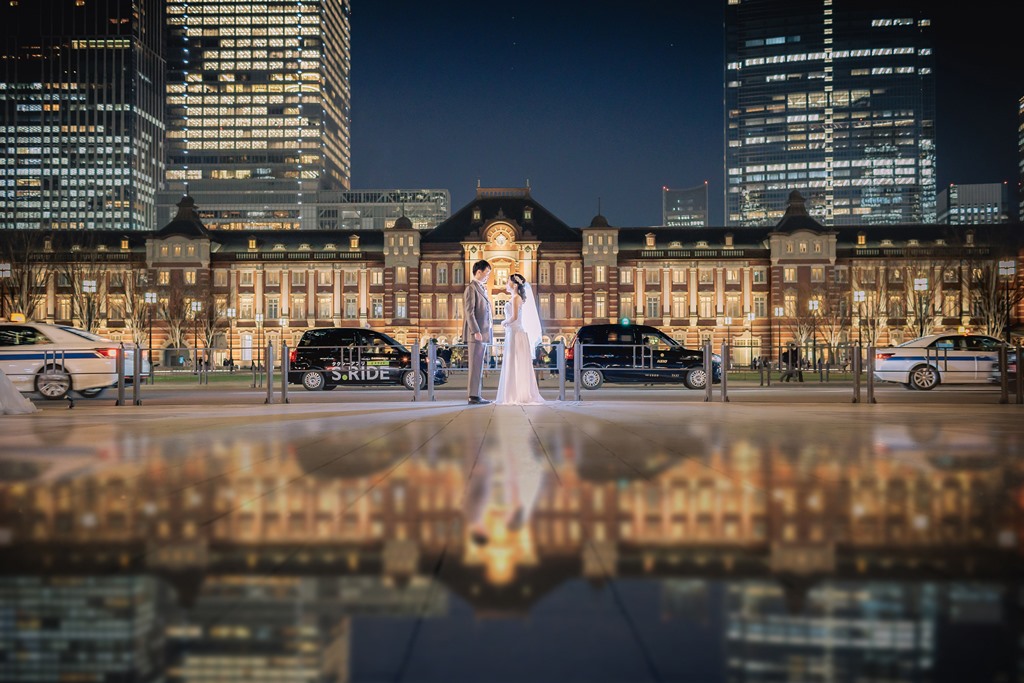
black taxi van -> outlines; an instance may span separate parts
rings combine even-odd
[[[582,345],[582,365],[578,380],[584,389],[599,389],[605,382],[638,383],[681,383],[691,389],[704,389],[707,384],[707,375],[704,368],[702,351],[687,349],[659,329],[646,325],[623,323],[586,325],[581,328],[566,353],[568,367],[573,368],[573,353],[577,339]],[[720,356],[714,355],[712,361],[713,383],[721,380]],[[570,369],[570,379],[576,380]]]
[[[309,391],[331,390],[339,386],[378,386],[401,385],[413,391],[418,377],[422,389],[427,387],[427,362],[425,355],[421,356],[419,373],[412,371],[412,352],[405,346],[386,334],[367,328],[310,328],[303,335],[295,349],[290,352],[289,384],[300,384]],[[438,361],[434,370],[434,383],[439,386],[447,381],[448,373],[442,362]]]

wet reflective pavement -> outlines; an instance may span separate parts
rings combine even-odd
[[[1024,480],[1022,407],[993,405],[897,406],[708,404],[607,400],[536,407],[468,407],[460,402],[112,408],[96,405],[0,420],[0,680],[191,681],[1019,681],[1024,679]]]

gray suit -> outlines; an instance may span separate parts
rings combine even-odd
[[[482,286],[474,279],[466,287],[464,293],[464,321],[463,338],[468,343],[469,379],[467,389],[467,395],[480,397],[482,390],[482,372],[486,345],[492,342],[492,322],[491,303]],[[476,341],[474,333],[481,333],[482,341]]]

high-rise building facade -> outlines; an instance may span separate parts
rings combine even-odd
[[[0,6],[0,150],[0,195],[4,209],[0,228],[95,229],[134,230],[153,229],[156,219],[156,193],[163,180],[163,74],[161,9],[158,0],[9,0]]]
[[[695,227],[706,227],[708,223],[708,186],[706,182],[701,186],[683,189],[671,189],[663,186],[663,225],[668,226]]]
[[[296,205],[313,201],[317,189],[349,189],[351,173],[350,130],[350,3],[340,0],[167,0],[167,58],[168,189],[181,193],[188,186],[192,191],[258,192],[265,181],[286,181],[295,195]]]
[[[840,0],[728,0],[726,15],[725,209],[727,225],[768,225],[780,220],[786,196],[794,187],[806,194],[810,212],[826,226],[837,225],[935,222],[935,102],[931,24],[925,3]]]
[[[1018,138],[1019,161],[1018,162],[1019,177],[1018,188],[1018,199],[1019,203],[1018,210],[1018,217],[1024,218],[1024,96],[1022,96],[1019,101]]]
[[[1004,183],[988,183],[984,184],[952,184],[939,193],[937,202],[938,222],[944,224],[974,225],[979,224],[1005,223],[1011,220],[1010,213],[1011,208],[1008,184]]]

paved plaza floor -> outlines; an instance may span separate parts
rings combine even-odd
[[[820,400],[742,399],[726,404],[641,391],[531,407],[467,406],[455,390],[415,404],[402,394],[357,393],[271,405],[226,396],[115,407],[110,401],[46,404],[36,415],[0,417],[0,680],[199,681],[1017,681],[1024,677],[1024,459],[1024,406],[994,404],[992,392],[966,392],[931,403],[851,404],[820,389]]]

